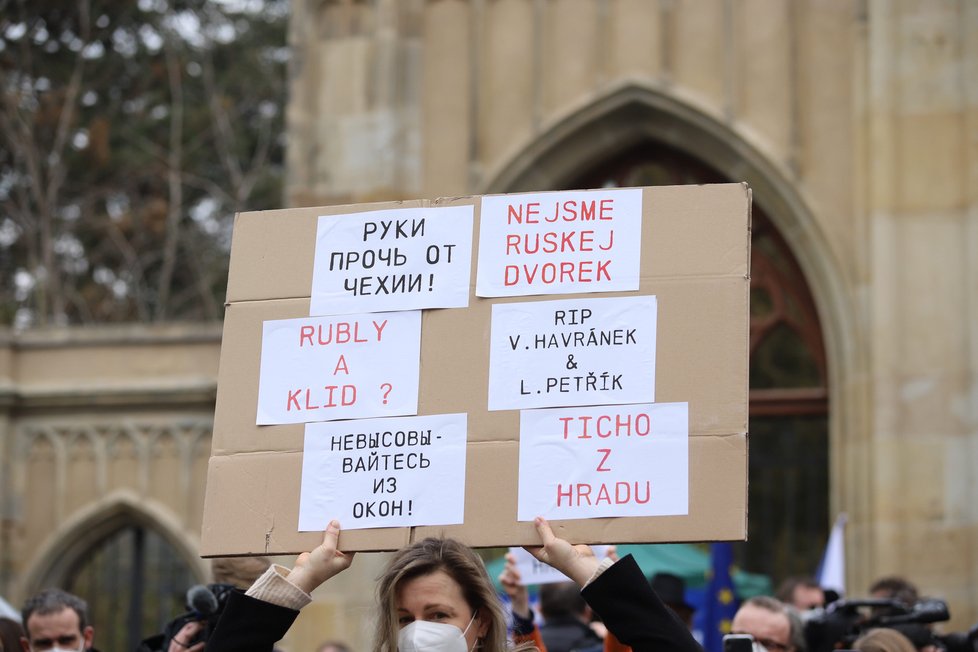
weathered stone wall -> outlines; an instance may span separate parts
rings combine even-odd
[[[0,593],[16,602],[44,586],[59,584],[70,566],[93,544],[127,519],[150,523],[170,541],[204,580],[208,567],[198,558],[197,549],[211,432],[220,334],[219,327],[132,327],[41,331],[4,335],[0,341],[0,415],[3,430],[0,486],[4,495],[0,566]]]
[[[220,345],[220,325],[131,326],[0,333],[0,593],[15,607],[40,588],[61,585],[75,564],[107,535],[125,525],[139,523],[158,531],[196,573],[198,582],[210,581],[210,564],[199,557],[198,549],[212,428]],[[318,602],[301,617],[312,625],[295,629],[282,645],[283,650],[311,650],[327,635],[348,640],[361,650],[368,647],[372,586],[383,556],[373,555],[359,559],[356,567],[317,593]],[[276,560],[290,566],[292,558]]]
[[[902,573],[919,582],[923,591],[950,599],[956,628],[978,621],[978,268],[978,6],[968,2],[857,0],[696,0],[411,0],[403,1],[295,0],[292,36],[298,59],[292,86],[288,202],[304,205],[560,187],[575,175],[644,138],[654,138],[700,157],[734,180],[747,180],[799,258],[818,303],[830,364],[831,506],[849,514],[849,585],[857,596],[880,574]]]

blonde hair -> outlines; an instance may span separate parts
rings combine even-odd
[[[481,558],[469,547],[456,540],[450,539],[426,538],[398,551],[393,557],[378,583],[379,626],[373,648],[374,652],[396,652],[398,635],[397,598],[398,591],[405,581],[439,571],[445,572],[460,586],[464,599],[470,608],[488,623],[487,631],[480,641],[479,652],[502,652],[507,649],[507,637],[506,618],[501,604]]]
[[[912,642],[903,634],[893,629],[885,628],[879,628],[871,630],[856,640],[853,644],[853,649],[863,652],[918,652]]]

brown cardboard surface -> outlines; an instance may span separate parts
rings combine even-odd
[[[221,555],[285,554],[310,550],[322,540],[320,532],[297,533],[297,500],[301,467],[301,452],[213,456],[209,464],[205,514],[203,540],[220,547]],[[698,437],[690,440],[690,474],[690,514],[709,514],[709,519],[675,516],[648,518],[612,518],[550,522],[558,535],[578,543],[634,543],[742,539],[746,530],[745,504],[730,497],[743,491],[746,471],[745,434],[720,437]],[[480,527],[454,526],[344,530],[339,543],[344,550],[393,550],[425,536],[455,536],[474,546],[535,545],[539,541],[531,523],[516,523],[518,443],[514,442],[479,442],[470,445],[467,466],[466,514],[477,514]],[[203,548],[204,556],[219,554]]]
[[[333,215],[363,212],[395,207],[400,208],[422,207],[428,203],[423,200],[412,201],[289,209],[240,213],[235,218],[226,303],[230,304],[241,301],[253,301],[276,298],[309,297],[316,242],[317,218],[321,215]],[[288,266],[288,273],[283,273],[283,265]]]
[[[689,515],[681,516],[555,521],[557,531],[574,542],[623,543],[744,539],[746,535],[746,462],[750,190],[739,184],[645,188],[643,194],[641,279],[638,292],[481,299],[471,291],[469,308],[423,311],[418,414],[468,413],[465,525],[443,527],[393,528],[343,531],[341,545],[348,550],[387,550],[432,533],[453,535],[474,546],[498,546],[536,543],[532,524],[516,522],[519,412],[515,410],[487,412],[490,311],[492,304],[560,298],[656,295],[658,300],[656,402],[689,402],[690,465]],[[239,215],[235,223],[214,432],[201,545],[203,555],[282,554],[305,551],[320,542],[318,533],[297,533],[299,487],[304,427],[300,425],[255,426],[262,321],[308,316],[317,216],[393,207],[472,204],[476,209],[471,285],[476,285],[479,197],[413,202],[274,211]]]
[[[744,213],[741,220],[730,219],[730,202],[739,201],[741,214],[747,210],[745,188],[738,183],[700,186],[668,186],[645,188],[643,199],[644,214],[652,219],[643,220],[642,276],[648,278],[666,278],[700,276],[746,275]],[[362,212],[387,208],[423,207],[427,202],[415,201],[264,211],[238,214],[235,219],[228,285],[227,303],[310,296],[318,216]],[[480,197],[440,198],[427,203],[434,206],[474,205],[476,220],[473,248],[472,282],[474,286],[478,246]],[[662,219],[671,215],[681,215],[682,219]],[[717,207],[725,203],[729,206],[718,213]]]

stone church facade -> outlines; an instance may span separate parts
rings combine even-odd
[[[315,205],[591,186],[747,180],[755,200],[751,361],[752,475],[792,469],[796,510],[817,515],[809,540],[792,540],[777,521],[803,518],[772,497],[751,507],[751,534],[778,543],[783,555],[820,546],[833,516],[846,513],[849,595],[864,595],[871,580],[885,574],[907,575],[926,593],[948,600],[957,631],[978,621],[978,204],[978,5],[963,1],[800,0],[294,0],[290,37],[294,60],[288,109],[288,205]],[[133,328],[10,334],[0,344],[0,479],[3,496],[0,538],[0,594],[16,602],[46,582],[65,581],[84,551],[124,525],[137,523],[162,540],[190,578],[207,578],[207,568],[196,556],[220,337],[218,327]],[[367,613],[375,562],[341,585],[325,590],[285,643],[286,649],[308,649],[320,638],[338,635],[364,647],[369,633],[351,623]],[[768,444],[786,432],[815,456],[796,459]],[[757,491],[779,493],[759,479]]]

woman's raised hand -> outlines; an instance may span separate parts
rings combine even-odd
[[[321,584],[350,566],[355,553],[346,554],[337,549],[338,538],[340,531],[340,526],[338,521],[332,519],[325,530],[322,543],[310,552],[302,553],[297,559],[294,567],[288,575],[288,580],[309,594]]]
[[[546,519],[538,516],[534,521],[536,529],[541,538],[542,546],[524,548],[540,561],[549,565],[562,572],[579,585],[583,587],[593,575],[599,564],[590,547],[586,545],[572,545],[564,539],[556,537]]]
[[[512,611],[525,619],[532,618],[532,612],[529,605],[529,596],[527,587],[523,583],[516,565],[516,560],[510,552],[505,555],[505,566],[498,579],[503,589],[510,599]]]

